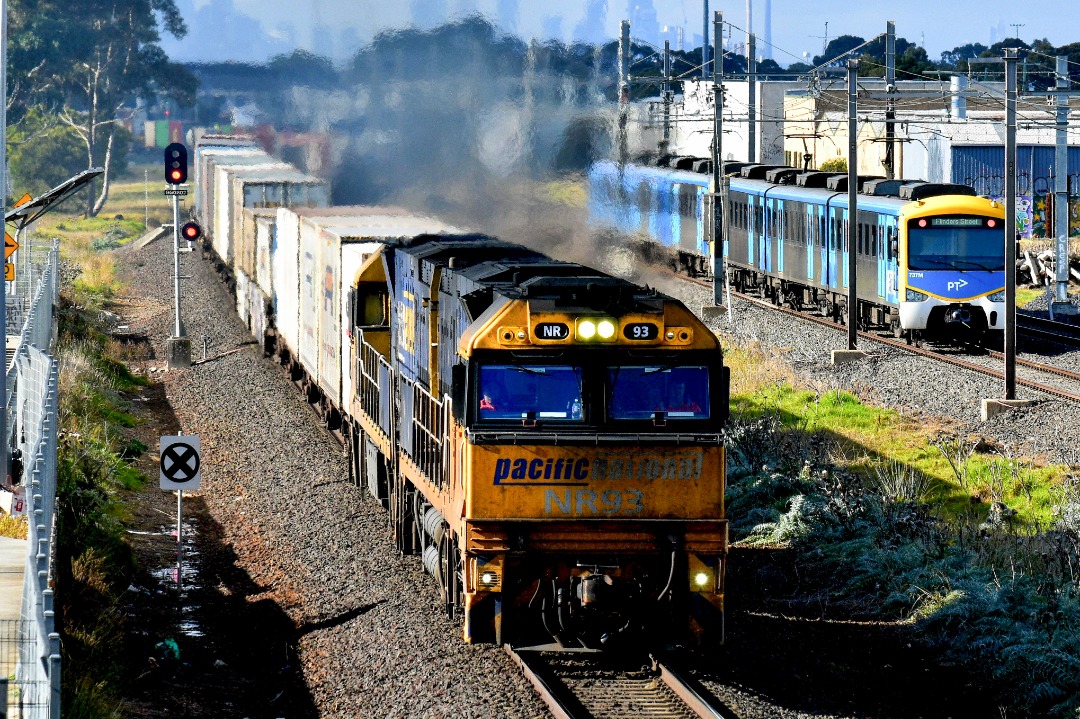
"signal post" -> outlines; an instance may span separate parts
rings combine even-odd
[[[173,212],[174,264],[174,291],[175,313],[174,332],[167,342],[168,369],[186,368],[191,366],[191,343],[185,332],[180,315],[181,298],[180,287],[180,248],[181,229],[179,221],[179,198],[187,194],[186,182],[187,178],[187,148],[181,143],[173,143],[166,147],[164,152],[166,188],[165,194],[171,197]],[[190,243],[202,233],[196,223],[187,223],[183,229],[184,238]]]

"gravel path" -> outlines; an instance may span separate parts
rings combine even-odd
[[[321,717],[504,717],[525,719],[550,716],[523,676],[502,651],[489,645],[471,646],[462,643],[460,626],[439,614],[437,590],[416,557],[399,557],[389,537],[385,511],[349,483],[342,449],[324,430],[277,365],[262,357],[257,348],[249,345],[242,351],[165,376],[167,392],[184,432],[201,435],[203,465],[202,496],[243,568],[265,592],[248,600],[272,598],[296,625],[303,676]],[[193,275],[183,286],[182,312],[194,359],[202,358],[202,337],[208,334],[211,357],[252,341],[230,305],[230,298],[205,261],[195,253],[183,256],[181,275]],[[116,255],[119,263],[130,272],[132,315],[130,330],[148,334],[157,358],[165,358],[165,340],[173,332],[171,245],[157,241],[142,249],[125,248]]]

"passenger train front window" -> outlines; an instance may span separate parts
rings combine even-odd
[[[950,269],[963,270],[1002,271],[1005,266],[1005,254],[1002,229],[984,226],[968,227],[953,226],[920,228],[911,223],[908,228],[908,268],[912,270],[935,270]]]
[[[478,420],[515,420],[528,419],[583,422],[585,414],[582,393],[582,367],[559,365],[513,365],[489,364],[480,367],[478,377]]]

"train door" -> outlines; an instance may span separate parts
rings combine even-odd
[[[837,243],[841,250],[837,253],[838,261],[842,263],[842,276],[843,278],[842,287],[847,288],[849,285],[849,249],[847,240],[848,234],[849,212],[845,207],[842,211],[839,236],[837,238]]]
[[[757,231],[755,234],[755,245],[757,250],[758,266],[768,272],[767,262],[768,264],[767,240],[767,213],[765,196],[756,198],[756,216]]]
[[[897,218],[883,215],[878,215],[879,250],[878,255],[880,294],[890,304],[898,304],[899,300],[898,285],[898,258],[893,246],[892,238],[897,237]]]
[[[757,215],[757,197],[753,195],[747,195],[747,262],[750,266],[756,264],[757,254],[755,245],[756,237]]]
[[[776,230],[774,234],[776,250],[776,272],[780,274],[784,274],[784,243],[787,231],[784,200],[775,200],[776,209],[775,207]]]
[[[836,255],[837,249],[837,237],[838,231],[837,208],[828,205],[824,210],[822,219],[823,239],[823,255],[825,266],[825,274],[826,286],[834,289],[838,287],[837,268],[838,264]]]
[[[804,243],[806,250],[806,279],[811,282],[815,279],[816,250],[816,230],[817,226],[816,217],[816,210],[814,205],[808,204],[804,206],[805,222],[805,234],[799,239]]]

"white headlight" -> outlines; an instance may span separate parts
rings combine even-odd
[[[582,339],[591,339],[595,336],[597,329],[596,324],[590,320],[583,320],[578,323],[578,336]]]
[[[605,339],[609,339],[613,337],[616,329],[614,323],[609,320],[601,320],[597,327],[597,332],[600,338]]]
[[[695,582],[699,587],[703,587],[709,582],[709,577],[707,573],[703,572],[698,572],[695,576]]]

